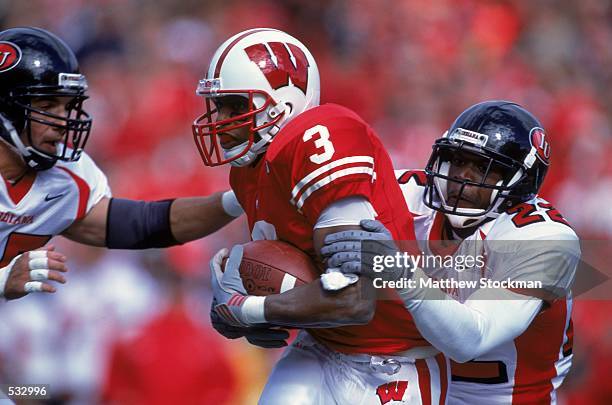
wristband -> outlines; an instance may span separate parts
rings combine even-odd
[[[232,217],[237,217],[241,216],[244,212],[243,208],[238,201],[233,190],[230,190],[223,193],[221,201],[222,202],[222,206],[226,214]]]
[[[248,296],[241,308],[243,317],[245,322],[250,325],[260,323],[267,323],[264,312],[265,304],[265,297],[257,296]]]
[[[16,261],[21,255],[19,255],[14,258],[11,261],[6,267],[0,268],[0,298],[3,298],[4,296],[5,289],[8,278],[12,270],[12,268]]]

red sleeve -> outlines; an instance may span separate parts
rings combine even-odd
[[[290,202],[307,217],[308,222],[314,224],[324,208],[334,201],[351,196],[360,195],[372,202],[374,170],[374,157],[377,146],[366,124],[354,117],[345,115],[323,118],[303,127],[283,151],[285,160],[289,160],[290,174],[288,181],[290,188]]]

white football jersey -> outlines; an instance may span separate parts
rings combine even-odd
[[[572,342],[573,330],[571,318],[572,301],[571,294],[546,304],[523,333],[512,341],[504,343],[484,355],[465,363],[451,362],[452,377],[448,403],[467,404],[487,403],[493,404],[556,403],[556,391],[569,371],[572,359]],[[574,276],[580,255],[578,237],[558,211],[543,199],[536,197],[530,201],[517,205],[493,220],[483,224],[472,234],[451,251],[450,255],[465,254],[476,255],[482,252],[486,265],[471,271],[462,271],[440,268],[424,269],[431,278],[438,279],[476,280],[482,278],[488,280],[529,280],[546,279],[541,273],[547,273],[548,284],[567,292]],[[415,233],[421,250],[426,254],[442,255],[450,252],[440,252],[440,243],[430,243],[441,239],[445,215],[429,208],[423,203],[426,180],[424,171],[397,170],[396,175],[409,209],[414,217]],[[463,302],[474,292],[474,288],[446,290],[451,297]],[[560,261],[548,256],[548,245],[564,251],[572,260]]]
[[[44,246],[50,238],[61,233],[71,225],[74,221],[83,217],[90,211],[92,207],[104,197],[111,197],[111,192],[106,177],[87,154],[83,153],[80,159],[74,162],[59,161],[50,169],[26,175],[14,185],[5,180],[0,183],[0,250],[1,254],[0,267],[5,266],[18,254]]]

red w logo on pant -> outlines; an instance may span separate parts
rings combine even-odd
[[[383,405],[391,401],[401,401],[404,395],[408,385],[408,381],[395,381],[378,386],[376,391],[382,405]]]
[[[266,46],[263,44],[255,44],[245,48],[245,50],[250,60],[256,64],[264,74],[273,89],[278,89],[289,84],[290,77],[292,84],[306,93],[308,78],[308,70],[309,64],[305,53],[297,46],[293,44],[287,44],[279,42],[271,42],[267,44],[274,55],[276,63],[273,61],[273,57]],[[291,56],[288,51],[291,51]]]

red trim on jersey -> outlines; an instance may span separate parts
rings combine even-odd
[[[257,32],[265,31],[269,29],[255,29],[244,33],[232,41],[224,50],[218,60],[216,64],[214,75],[213,79],[219,77],[221,67],[227,55],[232,48],[241,40],[247,36]]]
[[[567,300],[557,300],[550,307],[538,314],[529,327],[522,335],[515,339],[517,357],[512,398],[512,405],[529,404],[549,404],[551,400],[551,394],[553,390],[552,379],[558,374],[554,364],[559,360],[559,354],[563,344],[567,315]],[[535,351],[538,355],[534,356]]]
[[[439,353],[435,358],[439,369],[440,377],[440,395],[439,404],[442,405],[446,404],[446,399],[448,387],[447,363],[443,353]]]
[[[7,191],[9,196],[15,205],[19,204],[19,203],[28,192],[31,188],[36,178],[36,172],[28,172],[14,185],[5,179],[4,179]]]
[[[397,180],[399,184],[404,184],[408,183],[412,179],[414,179],[416,184],[423,187],[427,185],[427,178],[426,174],[424,170],[407,170],[398,177]]]
[[[429,243],[429,247],[432,253],[439,256],[454,255],[458,248],[459,248],[460,242],[451,240],[450,241],[443,237],[443,228],[445,217],[443,213],[437,212],[435,214],[434,221],[430,230],[428,240],[436,243]]]
[[[430,378],[431,378],[428,366],[426,360],[422,359],[417,359],[415,362],[418,378],[419,388],[421,395],[421,399],[422,405],[431,405],[431,393]]]
[[[70,175],[75,182],[78,188],[79,194],[79,202],[77,212],[76,220],[80,219],[84,217],[86,213],[87,204],[91,191],[89,186],[86,181],[68,169],[64,167],[58,167],[63,170]]]
[[[429,240],[442,240],[442,235],[443,237],[442,230],[443,232],[444,215],[439,212],[436,212],[434,217],[434,221],[430,230],[429,235]]]

